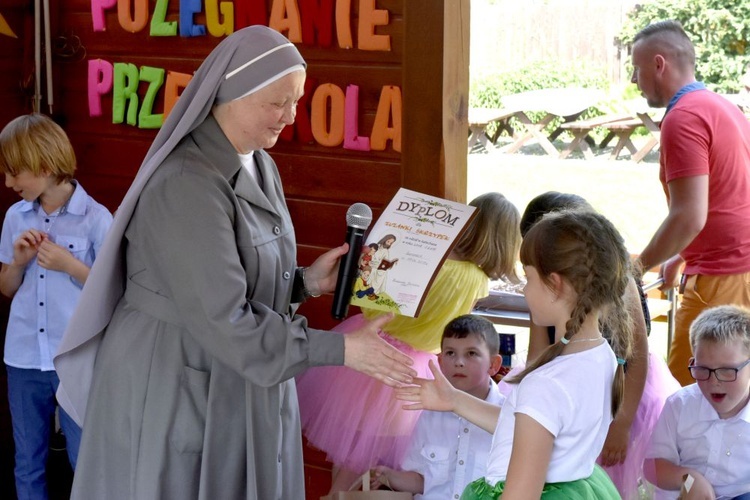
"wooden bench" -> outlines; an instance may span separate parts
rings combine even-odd
[[[623,149],[627,149],[632,156],[636,154],[638,150],[632,142],[631,137],[636,129],[643,126],[642,120],[636,118],[630,118],[609,125],[607,128],[609,132],[600,144],[600,148],[604,148],[613,138],[617,138],[617,142],[609,157],[612,160],[616,160]]]
[[[477,143],[481,144],[489,151],[495,150],[495,143],[500,134],[504,131],[510,136],[514,136],[515,132],[508,121],[515,115],[515,111],[499,108],[471,108],[468,113],[469,131],[468,147],[470,151]],[[492,124],[496,124],[496,130],[490,135],[487,128]]]
[[[633,120],[632,115],[624,114],[616,115],[605,115],[589,119],[567,122],[560,125],[560,129],[570,131],[573,135],[573,139],[560,154],[561,159],[567,158],[575,149],[580,149],[586,159],[592,159],[594,154],[590,146],[590,138],[589,133],[599,127],[608,127],[614,124],[619,124],[629,120]]]
[[[589,133],[596,128],[607,128],[608,133],[598,146],[600,149],[605,147],[616,137],[617,141],[609,157],[612,160],[617,159],[624,148],[630,152],[632,161],[639,162],[660,143],[660,130],[659,125],[662,118],[653,118],[646,112],[637,112],[635,116],[627,114],[615,115],[606,115],[589,119],[560,124],[560,128],[570,131],[573,135],[573,139],[560,154],[560,158],[565,158],[577,149],[581,150],[586,159],[592,159],[594,154],[586,140],[590,138]],[[631,139],[632,135],[640,127],[645,127],[649,133],[649,139],[639,150],[633,143]]]

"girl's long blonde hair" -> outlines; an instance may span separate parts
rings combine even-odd
[[[495,192],[489,192],[475,198],[468,204],[477,208],[475,217],[469,224],[454,248],[454,252],[462,259],[473,262],[479,266],[489,278],[494,279],[505,277],[514,282],[518,282],[515,266],[521,242],[520,229],[520,215],[518,209],[506,198],[502,194]]]

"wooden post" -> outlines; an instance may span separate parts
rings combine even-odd
[[[459,201],[465,201],[467,156],[466,147],[468,128],[469,0],[409,0],[404,3],[404,32],[403,89],[404,103],[402,168],[402,185],[407,188]]]

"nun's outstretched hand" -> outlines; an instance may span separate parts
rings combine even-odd
[[[396,396],[399,400],[411,403],[402,405],[404,409],[417,410],[454,411],[456,406],[456,397],[460,391],[454,388],[442,373],[433,360],[429,360],[429,367],[435,379],[414,378],[413,384],[408,386],[403,386],[396,389]]]
[[[386,314],[368,322],[365,326],[351,333],[344,336],[345,342],[344,365],[377,379],[389,386],[394,387],[411,383],[417,372],[411,367],[413,360],[408,356],[386,342],[377,333],[380,328],[393,318],[393,314]]]

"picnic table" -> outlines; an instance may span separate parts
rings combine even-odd
[[[523,294],[491,289],[489,296],[478,300],[472,313],[483,317],[495,324],[504,326],[527,327],[531,326],[530,313]],[[664,284],[663,278],[659,278],[654,272],[645,273],[643,279],[647,281],[642,288],[647,295],[647,306],[652,320],[665,320],[667,324],[667,346],[671,345],[674,329],[675,314],[678,307],[678,301],[677,290],[673,288],[664,293],[658,293],[658,288]]]
[[[573,135],[573,139],[560,154],[560,158],[565,158],[577,149],[581,150],[587,159],[593,158],[593,152],[585,140],[595,128],[601,128],[606,130],[607,134],[598,147],[604,149],[614,138],[618,140],[610,155],[609,159],[617,159],[624,149],[630,151],[632,161],[639,162],[660,143],[660,124],[665,110],[648,107],[645,100],[639,99],[627,102],[622,106],[629,111],[624,113],[604,115],[586,120],[574,121],[561,124],[560,128],[568,131]],[[632,137],[636,130],[643,127],[648,133],[648,140],[638,149],[632,141]]]
[[[552,142],[563,130],[560,126],[547,135],[544,130],[555,118],[562,118],[563,123],[574,121],[588,109],[595,105],[604,98],[604,94],[601,90],[576,87],[544,89],[530,91],[504,96],[502,100],[505,109],[514,111],[514,116],[518,121],[520,128],[513,142],[501,150],[510,153],[516,152],[528,142],[535,139],[548,155],[558,156],[559,152]],[[535,121],[528,115],[533,112],[542,112],[542,117]]]
[[[511,138],[515,133],[508,120],[515,115],[515,111],[502,108],[470,108],[468,115],[469,127],[470,135],[469,136],[468,147],[470,151],[477,144],[483,145],[487,151],[491,151],[495,149],[495,144],[500,133],[506,131]],[[487,128],[492,124],[496,124],[495,132],[490,135]]]

